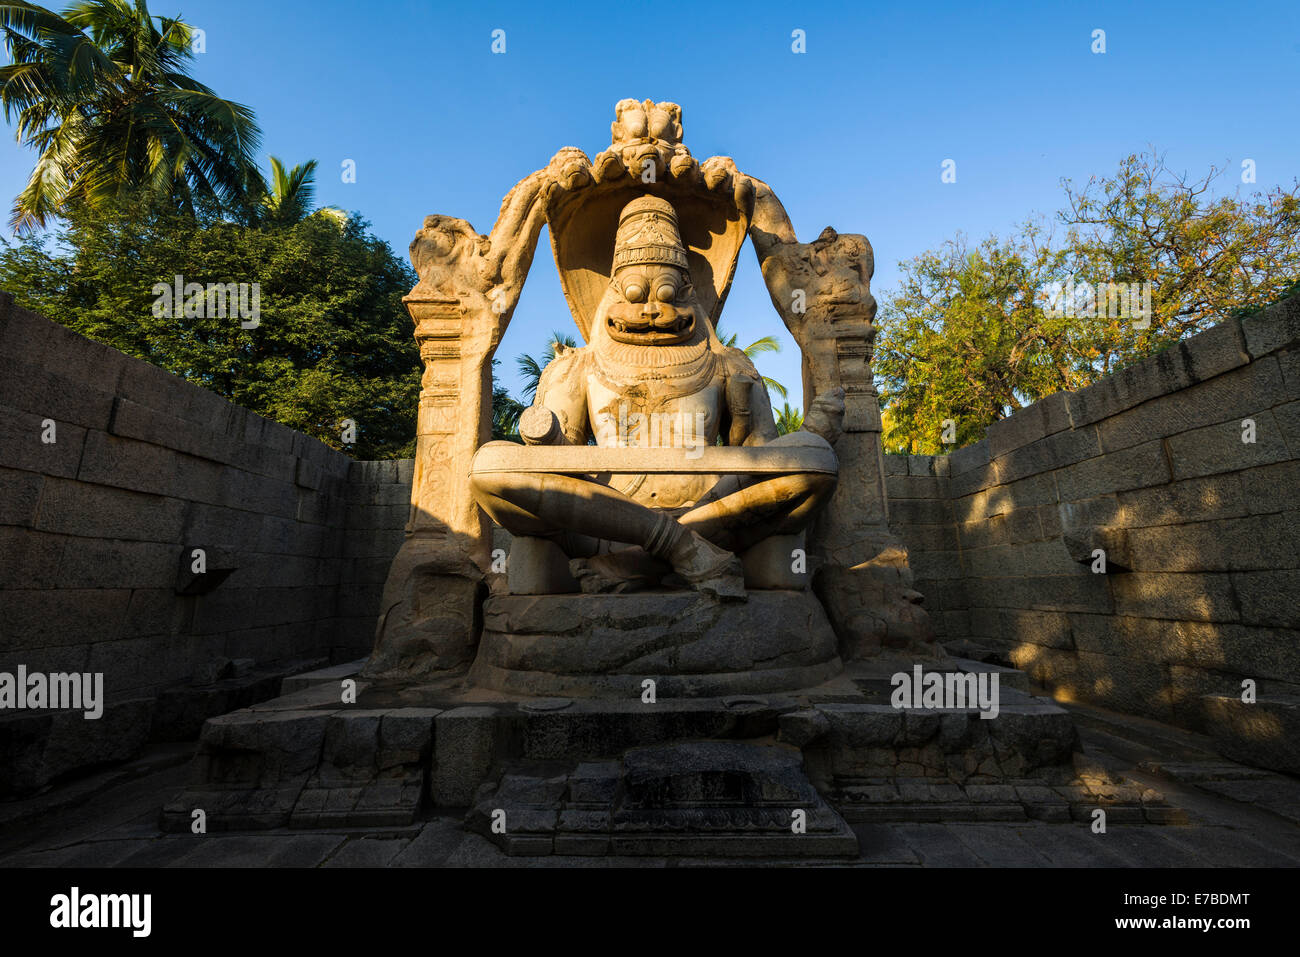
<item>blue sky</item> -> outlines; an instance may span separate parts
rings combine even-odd
[[[978,239],[1060,206],[1060,179],[1112,173],[1122,156],[1155,145],[1175,168],[1202,175],[1212,164],[1228,168],[1220,188],[1236,189],[1242,159],[1255,159],[1259,190],[1291,183],[1300,171],[1300,8],[1294,0],[1260,3],[961,3],[533,4],[216,0],[151,0],[153,13],[180,15],[207,35],[194,73],[224,96],[252,105],[265,134],[264,151],[290,163],[319,160],[317,201],[361,212],[400,255],[427,213],[458,215],[486,233],[507,190],[566,144],[593,155],[608,145],[614,103],[624,97],[676,101],[683,107],[686,144],[699,160],[721,153],[774,187],[805,242],[826,226],[867,235],[876,250],[876,298],[897,284],[898,264],[961,232]],[[507,385],[516,386],[513,356],[539,350],[551,329],[573,331],[545,238],[499,356]],[[784,354],[761,358],[760,369],[798,389],[798,351],[770,306],[752,252],[744,250],[723,321],[743,342],[774,331],[784,342]],[[8,200],[22,188],[33,159],[9,135],[0,148],[0,185]],[[357,182],[345,185],[339,173],[344,159],[356,160]],[[506,54],[491,53],[491,33],[506,30]],[[941,183],[943,160],[956,160],[957,182]],[[791,52],[791,32],[805,30],[807,53]],[[1106,31],[1106,53],[1091,53],[1094,29]]]

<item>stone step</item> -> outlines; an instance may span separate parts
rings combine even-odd
[[[346,678],[353,677],[359,674],[366,661],[365,658],[339,665],[334,665],[286,677],[281,686],[281,697],[324,684],[335,684]]]
[[[1032,688],[1029,676],[1022,670],[964,658],[952,658],[959,670],[965,673],[981,674],[982,673],[995,674],[999,675],[999,685],[1003,688],[1013,688],[1027,694],[1032,694]]]
[[[832,858],[857,856],[859,842],[845,820],[823,799],[804,773],[801,753],[795,748],[765,743],[729,741],[698,741],[631,749],[618,760],[581,763],[569,770],[507,766],[496,782],[485,785],[466,818],[466,827],[482,834],[511,855],[643,856],[656,857]]]
[[[989,822],[1040,821],[1048,823],[1090,823],[1096,809],[1105,810],[1109,824],[1186,824],[1190,819],[1184,810],[1170,805],[1161,792],[1124,779],[1099,779],[1087,773],[1064,783],[1036,777],[1007,783],[992,782],[964,783],[932,778],[896,778],[856,782],[840,780],[825,795],[849,823]]]

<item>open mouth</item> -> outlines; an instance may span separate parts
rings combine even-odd
[[[683,341],[690,337],[694,329],[695,319],[691,313],[649,318],[612,316],[607,317],[607,328],[610,335],[615,341],[636,344],[670,344]]]

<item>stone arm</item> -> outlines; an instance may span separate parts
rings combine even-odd
[[[486,240],[484,263],[498,281],[512,308],[516,302],[532,262],[541,228],[545,223],[547,210],[558,193],[584,185],[590,178],[586,156],[579,150],[567,146],[558,152],[547,165],[519,182],[504,198],[495,225]]]
[[[749,233],[771,301],[787,327],[807,357],[812,339],[807,308],[809,300],[815,297],[820,280],[815,269],[811,245],[799,243],[785,208],[767,184],[751,177],[755,192],[755,203]]]
[[[520,434],[526,445],[586,445],[590,431],[587,412],[585,355],[581,349],[573,349],[559,355],[543,370],[533,404],[520,418]]]
[[[728,372],[725,387],[726,411],[726,444],[732,446],[759,446],[767,444],[778,436],[769,395],[765,384],[750,360],[740,349],[731,349],[728,355]]]
[[[550,205],[558,191],[570,188],[583,177],[581,152],[567,148],[557,153],[548,166],[525,177],[505,196],[491,233],[480,236],[466,220],[440,215],[428,216],[411,245],[410,256],[420,278],[412,294],[413,299],[455,300],[468,323],[462,346],[494,348],[508,323],[522,291]]]

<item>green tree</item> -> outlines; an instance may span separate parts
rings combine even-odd
[[[39,156],[26,186],[14,202],[11,226],[25,232],[65,213],[74,203],[97,207],[141,192],[191,210],[197,203],[239,204],[261,182],[254,160],[261,135],[250,108],[221,98],[187,73],[192,57],[193,30],[178,19],[151,15],[144,0],[80,0],[68,6],[62,16],[35,4],[20,2],[0,4],[0,25],[11,63],[0,69],[0,101],[8,121],[15,121],[17,142],[35,149]]]
[[[571,335],[557,331],[551,335],[539,358],[527,353],[517,356],[516,361],[519,375],[525,380],[521,396],[530,403],[534,400],[543,370],[564,348],[577,348],[577,340]]]
[[[1063,180],[1067,205],[1054,217],[1063,234],[1059,238],[1042,222],[1030,220],[1011,238],[990,237],[974,248],[960,236],[901,265],[900,289],[885,298],[878,317],[875,368],[883,402],[884,446],[888,451],[929,453],[961,447],[979,439],[989,424],[1055,392],[1076,389],[1236,313],[1273,301],[1300,276],[1300,185],[1247,196],[1210,196],[1216,169],[1197,181],[1171,171],[1159,155],[1126,156],[1114,178],[1093,178],[1080,189]],[[1132,286],[1147,291],[1150,307],[1133,314],[1125,298],[1109,294]]]
[[[412,270],[355,215],[342,227],[320,216],[273,229],[230,222],[203,212],[197,217],[139,199],[105,208],[74,207],[56,237],[33,235],[0,249],[0,282],[22,305],[215,392],[240,405],[361,458],[405,457],[413,454],[421,365],[401,298],[417,280]],[[207,286],[243,283],[247,296],[224,295],[218,303]],[[179,304],[171,291],[178,278],[204,287],[204,296],[185,291]],[[234,313],[234,299],[257,309],[256,323]],[[356,422],[355,446],[342,445],[343,420]]]
[[[781,346],[779,341],[775,336],[767,335],[756,340],[741,350],[752,362],[758,356],[765,353],[781,353]],[[761,376],[763,381],[769,390],[779,395],[783,400],[788,399],[788,391],[784,385],[775,379],[765,376]],[[734,334],[727,336],[724,332],[720,322],[715,326],[715,331],[723,345],[729,347],[737,347],[738,335]]]
[[[494,376],[491,411],[492,419],[492,438],[498,440],[509,439],[518,441],[518,425],[519,419],[526,407],[511,395],[506,387],[495,381],[496,370],[500,360],[494,358],[491,363]]]
[[[314,159],[287,170],[279,158],[270,156],[271,175],[265,190],[254,193],[257,208],[252,217],[268,224],[283,225],[298,223],[310,215],[321,215],[334,219],[339,225],[347,221],[347,213],[336,207],[314,208],[315,173],[318,162]]]
[[[803,424],[803,416],[801,412],[791,407],[788,402],[784,402],[782,408],[776,413],[775,422],[779,434],[783,435],[800,430]]]

